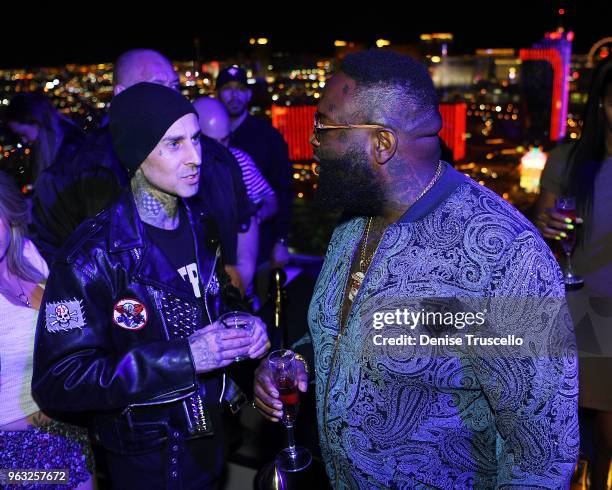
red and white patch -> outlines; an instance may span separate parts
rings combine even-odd
[[[129,330],[140,330],[146,325],[148,318],[148,313],[146,308],[141,301],[131,298],[124,298],[115,303],[113,310],[113,320],[115,324],[122,328]]]

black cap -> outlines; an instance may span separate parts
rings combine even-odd
[[[232,81],[236,81],[241,83],[246,86],[248,85],[247,80],[247,76],[245,70],[235,65],[224,69],[220,71],[216,81],[216,89],[219,90],[226,84]]]
[[[178,92],[162,85],[146,82],[142,82],[125,89],[113,98],[109,114],[109,124],[112,137],[113,147],[121,163],[133,174],[148,156],[171,126],[179,119],[185,115],[191,113],[197,115],[195,108],[185,97]]]

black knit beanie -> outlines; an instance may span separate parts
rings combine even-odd
[[[185,97],[178,92],[162,85],[146,82],[142,82],[127,88],[112,99],[111,107],[109,113],[109,124],[112,137],[113,147],[120,161],[132,175],[148,156],[171,126],[179,119],[185,115],[191,113],[197,115],[195,108]]]

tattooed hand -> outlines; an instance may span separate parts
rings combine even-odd
[[[252,344],[248,352],[249,357],[252,359],[257,359],[262,357],[270,349],[271,344],[268,338],[266,325],[260,317],[254,317],[254,325],[252,339]]]
[[[227,366],[232,363],[235,357],[248,355],[252,344],[252,338],[247,331],[240,329],[225,329],[219,322],[215,322],[197,331],[188,338],[197,373],[203,373]]]

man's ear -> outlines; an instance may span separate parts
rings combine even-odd
[[[384,128],[375,131],[374,136],[375,134],[374,158],[379,165],[384,165],[393,157],[397,149],[398,142],[397,137],[394,131],[390,129]]]

